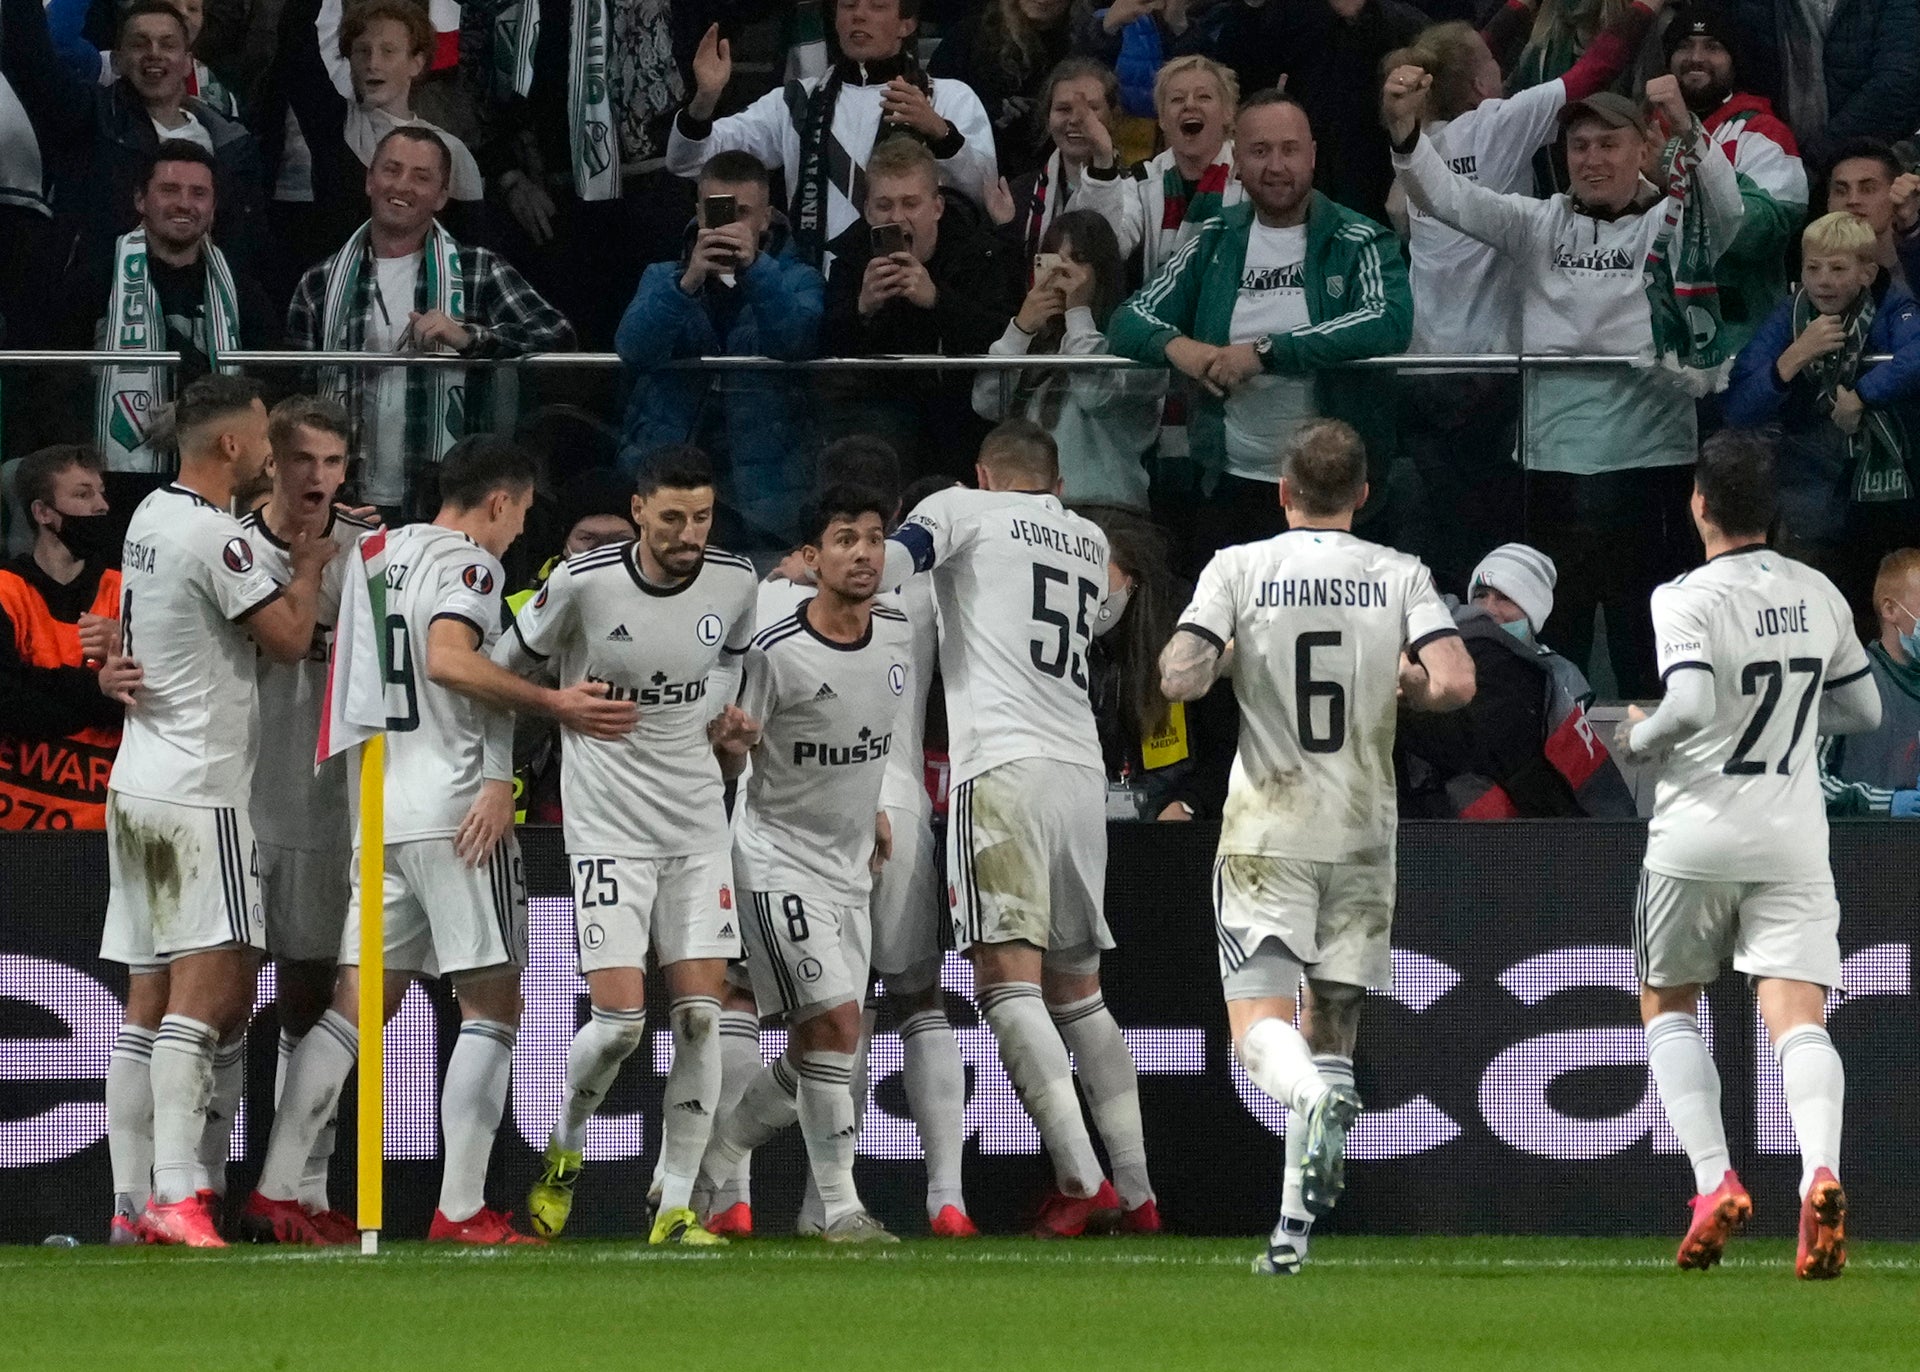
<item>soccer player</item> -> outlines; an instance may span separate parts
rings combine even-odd
[[[438,468],[442,505],[433,522],[406,526],[386,535],[386,624],[357,626],[386,633],[390,650],[385,803],[385,1008],[390,1019],[415,975],[451,976],[463,1020],[440,1097],[445,1150],[442,1187],[428,1239],[475,1244],[537,1243],[484,1203],[485,1171],[506,1100],[527,950],[524,887],[513,826],[511,734],[514,711],[548,713],[572,730],[614,737],[633,727],[635,706],[588,682],[557,689],[532,685],[494,663],[485,651],[501,634],[503,573],[498,558],[521,532],[536,480],[533,459],[510,441],[475,435],[453,445]],[[341,1088],[358,1055],[359,864],[355,855],[352,906],[342,934],[334,1002],[302,1041],[289,1066],[259,1184],[244,1213],[243,1226],[256,1239],[313,1243],[321,1240],[299,1199],[318,1132],[337,1107]],[[341,651],[352,652],[359,641],[352,612],[342,612]]]
[[[1224,992],[1236,1052],[1256,1086],[1289,1109],[1282,1214],[1253,1270],[1270,1275],[1295,1275],[1304,1261],[1313,1217],[1329,1212],[1343,1190],[1345,1134],[1362,1107],[1354,1088],[1353,1057],[1363,995],[1390,986],[1397,804],[1392,756],[1398,703],[1425,710],[1455,709],[1472,699],[1473,665],[1427,570],[1416,558],[1358,539],[1349,530],[1368,493],[1365,448],[1357,432],[1337,420],[1301,424],[1282,456],[1278,496],[1290,528],[1278,537],[1219,551],[1208,564],[1161,660],[1162,689],[1169,700],[1197,700],[1229,672],[1242,720],[1214,872],[1214,901]],[[1303,974],[1310,988],[1299,1030],[1292,1023]]]
[[[293,665],[262,657],[258,671],[260,735],[250,812],[257,840],[268,953],[276,964],[279,1029],[276,1102],[296,1046],[329,1006],[349,897],[352,846],[346,759],[338,756],[315,768],[316,744],[324,706],[328,658],[351,557],[335,555],[321,578],[311,650]],[[271,488],[267,500],[242,520],[260,562],[278,582],[290,581],[289,542],[298,530],[350,552],[358,536],[373,527],[336,510],[335,499],[347,476],[349,417],[337,401],[297,395],[277,404],[269,415]],[[324,1240],[349,1243],[358,1231],[351,1218],[333,1209],[326,1194],[335,1126],[330,1118],[322,1127],[303,1179],[300,1201]]]
[[[820,494],[803,554],[817,592],[754,638],[747,654],[740,710],[759,726],[734,846],[735,875],[746,923],[747,965],[761,1016],[785,1016],[791,1028],[786,1055],[751,1081],[711,1151],[722,1178],[778,1127],[797,1114],[822,1210],[822,1236],[829,1242],[892,1242],[892,1236],[864,1209],[852,1171],[859,1128],[853,1084],[869,967],[871,878],[891,853],[892,838],[879,796],[912,666],[911,630],[903,613],[875,602],[893,499],[879,492],[839,485]],[[722,745],[723,768],[736,774],[747,760],[747,735]]]
[[[1135,1064],[1100,991],[1099,954],[1114,945],[1103,914],[1106,845],[1104,768],[1089,697],[1086,663],[1092,623],[1107,593],[1107,542],[1097,526],[1061,507],[1057,450],[1051,436],[1028,420],[1010,420],[994,429],[980,451],[976,472],[980,490],[946,490],[924,499],[890,540],[883,585],[898,585],[915,572],[931,572],[939,619],[939,653],[947,705],[953,778],[947,840],[948,896],[956,946],[970,950],[983,1012],[996,1038],[1003,1064],[1052,1157],[1057,1186],[1042,1206],[1036,1233],[1067,1238],[1117,1223],[1140,1232],[1159,1229],[1157,1206],[1147,1171]],[[1116,1174],[1110,1183],[1101,1170],[1074,1088],[1074,1061]]]
[[[165,973],[165,1014],[151,1043],[152,1189],[139,1229],[152,1242],[222,1248],[206,1164],[217,1045],[238,1040],[250,1012],[264,930],[249,813],[256,699],[255,650],[281,663],[296,663],[311,647],[321,576],[334,545],[298,529],[288,543],[286,585],[274,582],[229,508],[234,492],[256,483],[269,456],[267,413],[252,382],[215,373],[188,385],[174,406],[181,467],[175,481],[147,496],[133,514],[125,542],[120,647],[102,670],[102,686],[128,706],[124,738],[109,782],[108,819],[110,890],[101,954],[139,974]]]
[[[668,980],[674,1058],[664,1091],[660,1197],[650,1243],[702,1246],[723,1241],[703,1228],[691,1206],[692,1191],[719,1105],[722,1058],[720,1022],[726,963],[741,952],[721,776],[708,723],[725,732],[738,711],[712,718],[737,695],[741,659],[752,636],[756,574],[749,560],[708,546],[715,503],[713,468],[698,448],[659,448],[645,457],[631,511],[641,538],[579,555],[559,567],[502,640],[495,659],[525,676],[552,672],[564,683],[596,682],[638,708],[638,728],[614,740],[563,732],[562,798],[582,970],[592,1007],[569,1050],[566,1099],[546,1150],[545,1171],[527,1199],[535,1231],[551,1237],[564,1229],[583,1162],[586,1126],[644,1031],[644,966],[651,946]]]
[[[1692,1222],[1676,1256],[1680,1268],[1709,1269],[1751,1215],[1752,1200],[1732,1168],[1720,1107],[1720,1080],[1697,1023],[1699,994],[1727,959],[1750,979],[1777,1060],[1802,1163],[1797,1275],[1803,1279],[1834,1279],[1845,1265],[1846,1198],[1839,1180],[1844,1068],[1824,1025],[1826,995],[1840,982],[1839,913],[1828,855],[1828,828],[1815,758],[1817,737],[1868,731],[1879,723],[1881,705],[1847,605],[1829,579],[1765,546],[1776,511],[1771,453],[1755,435],[1728,430],[1707,441],[1696,466],[1691,511],[1708,563],[1655,590],[1651,603],[1666,694],[1652,716],[1632,708],[1616,735],[1616,748],[1659,767],[1654,810],[1633,923],[1650,1067],[1665,1111],[1695,1171]]]

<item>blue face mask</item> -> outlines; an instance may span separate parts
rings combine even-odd
[[[1523,643],[1530,644],[1534,641],[1529,621],[1523,617],[1514,621],[1501,623],[1500,627],[1511,636]]]
[[[1913,628],[1897,635],[1899,644],[1910,660],[1920,664],[1920,620],[1917,620]],[[1892,602],[1911,618],[1914,614],[1896,600]]]

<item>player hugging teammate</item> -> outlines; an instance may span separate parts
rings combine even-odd
[[[709,544],[716,484],[705,455],[681,446],[648,455],[631,506],[638,539],[572,557],[509,622],[500,559],[522,530],[537,475],[528,454],[499,438],[463,439],[440,464],[441,509],[431,523],[377,532],[338,510],[349,431],[338,405],[299,397],[268,414],[248,382],[216,375],[188,386],[178,404],[180,478],[141,502],[128,533],[118,634],[100,683],[129,708],[107,803],[111,891],[102,955],[130,967],[130,991],[107,1082],[116,1241],[219,1247],[225,1159],[261,952],[279,963],[280,1068],[269,1152],[237,1227],[253,1240],[324,1244],[354,1236],[325,1189],[340,1090],[357,1057],[359,866],[346,768],[321,764],[329,665],[386,635],[385,1008],[391,1018],[413,977],[450,977],[462,1019],[439,1099],[446,1155],[431,1240],[533,1244],[483,1194],[516,1040],[528,928],[511,793],[512,719],[522,711],[558,721],[579,958],[592,1006],[567,1055],[567,1093],[528,1204],[538,1236],[564,1231],[583,1175],[588,1123],[643,1036],[648,953],[663,967],[673,1042],[649,1235],[653,1245],[711,1246],[752,1228],[743,1181],[753,1149],[797,1122],[810,1166],[809,1229],[831,1242],[892,1243],[853,1183],[876,969],[906,1008],[908,1095],[930,1159],[929,1224],[936,1237],[971,1236],[958,1176],[965,1085],[938,988],[940,895],[1007,1073],[1049,1152],[1055,1176],[1036,1233],[1158,1232],[1134,1061],[1101,992],[1106,838],[1103,760],[1088,695],[1087,652],[1109,586],[1105,536],[1062,504],[1054,441],[1026,420],[1001,425],[980,451],[976,488],[933,491],[900,522],[895,472],[825,485],[785,581]],[[1398,711],[1457,709],[1474,695],[1473,665],[1423,564],[1351,533],[1367,494],[1365,448],[1344,423],[1307,422],[1279,458],[1286,534],[1215,555],[1159,662],[1166,698],[1193,701],[1229,677],[1243,719],[1211,889],[1233,1050],[1258,1088],[1288,1108],[1281,1213],[1254,1270],[1301,1272],[1313,1225],[1343,1194],[1361,1004],[1390,985],[1397,812],[1391,755]],[[1634,930],[1652,1075],[1697,1177],[1681,1267],[1711,1267],[1753,1210],[1730,1159],[1696,1003],[1726,959],[1753,978],[1804,1157],[1798,1274],[1832,1278],[1844,1267],[1846,1199],[1838,1178],[1843,1072],[1822,1020],[1840,960],[1814,740],[1876,725],[1879,699],[1832,584],[1764,546],[1774,504],[1769,453],[1753,438],[1721,434],[1705,446],[1691,508],[1710,561],[1653,596],[1666,696],[1651,716],[1633,710],[1615,746],[1661,770]],[[953,785],[941,892],[917,776],[924,707],[936,662],[945,691]],[[380,555],[386,622],[354,580]],[[786,1052],[761,1062],[760,1019],[785,1022]]]

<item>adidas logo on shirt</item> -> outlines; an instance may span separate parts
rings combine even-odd
[[[629,643],[634,640],[624,624],[620,624],[607,635],[607,641]]]
[[[828,684],[823,683],[813,699],[817,702],[837,699],[837,695]]]

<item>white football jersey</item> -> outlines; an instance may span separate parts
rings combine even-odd
[[[748,559],[710,547],[694,576],[666,590],[645,582],[637,565],[637,544],[628,543],[591,550],[562,564],[521,611],[495,659],[523,674],[545,667],[563,687],[585,679],[609,684],[613,698],[637,703],[637,727],[616,742],[563,733],[562,797],[566,845],[571,853],[654,859],[725,850],[728,843],[722,779],[705,730],[711,716],[707,679],[724,653],[742,654],[753,635],[757,575]]]
[[[174,483],[149,494],[133,513],[124,544],[121,616],[124,653],[141,663],[144,673],[135,708],[129,710],[109,786],[126,795],[202,807],[246,807],[250,796],[256,717],[255,647],[242,621],[281,594],[237,520],[192,491]]]
[[[1458,630],[1419,558],[1335,530],[1300,529],[1263,541],[1220,550],[1204,569],[1179,627],[1199,633],[1218,646],[1235,643],[1231,677],[1242,721],[1217,850],[1223,855],[1265,855],[1329,863],[1384,862],[1394,855],[1398,808],[1393,757],[1400,655]]]
[[[486,760],[491,750],[500,778],[510,777],[513,713],[482,704],[430,680],[425,667],[430,626],[439,619],[457,619],[478,634],[480,651],[490,650],[502,632],[504,572],[497,558],[462,533],[430,524],[411,524],[393,531],[387,538],[386,599],[392,683],[388,693],[390,715],[386,748],[385,830],[388,843],[454,836],[486,778]]]
[[[350,846],[348,795],[349,770],[344,752],[315,768],[316,745],[325,702],[329,660],[346,574],[357,561],[354,551],[358,537],[373,527],[335,511],[324,532],[340,549],[322,571],[312,646],[303,661],[288,665],[257,655],[259,740],[256,754],[250,815],[257,841],[279,848],[326,852]],[[261,566],[282,586],[292,580],[289,549],[275,537],[258,509],[241,519]]]
[[[875,602],[866,638],[854,644],[838,644],[819,635],[807,621],[809,601],[753,638],[745,663],[740,707],[762,723],[734,842],[737,878],[752,890],[792,892],[847,907],[865,908],[873,882],[868,868],[883,780],[912,671],[912,629],[900,611]]]
[[[1103,759],[1089,697],[1087,658],[1092,624],[1107,595],[1107,540],[1096,524],[1064,509],[1052,494],[953,489],[936,492],[921,503],[892,537],[912,554],[915,571],[931,572],[937,610],[939,662],[947,703],[952,782],[956,786],[1004,763],[1033,757],[1102,769]]]
[[[1762,545],[1731,551],[1653,591],[1652,608],[1662,680],[1685,670],[1706,670],[1714,680],[1715,712],[1711,724],[1675,745],[1659,770],[1645,866],[1666,876],[1707,880],[1801,882],[1830,880],[1827,818],[1815,757],[1822,692],[1860,678],[1870,670],[1847,604],[1827,577]]]
[[[937,665],[937,619],[933,588],[930,578],[913,576],[895,592],[881,593],[876,602],[906,615],[911,631],[911,668],[885,770],[881,798],[882,808],[915,812],[930,821],[932,806],[925,779],[925,723],[928,700]],[[761,582],[758,597],[758,624],[772,626],[813,595],[815,588],[778,577]]]

